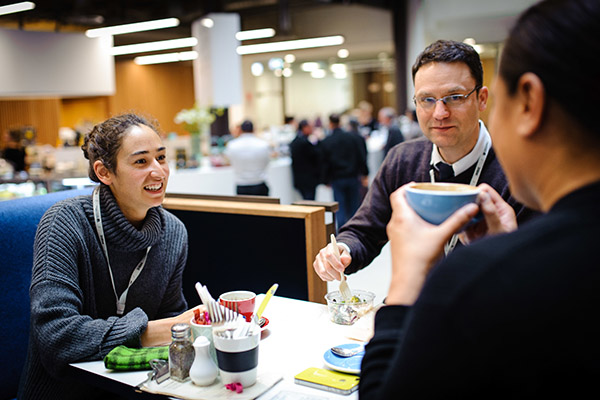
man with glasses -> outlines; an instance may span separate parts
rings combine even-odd
[[[337,237],[337,244],[343,250],[340,258],[336,257],[331,244],[322,249],[315,259],[313,266],[320,278],[327,281],[340,279],[340,272],[352,273],[367,266],[379,253],[387,241],[386,226],[391,216],[391,208],[389,197],[397,188],[409,182],[440,181],[475,185],[486,183],[495,189],[513,208],[520,223],[533,213],[518,203],[511,197],[505,176],[492,148],[490,135],[479,117],[486,107],[489,89],[483,85],[483,70],[479,56],[472,46],[459,42],[439,40],[426,48],[417,58],[412,70],[415,93],[414,99],[419,123],[425,137],[400,144],[390,151],[380,168],[359,210],[341,229]],[[446,246],[447,253],[460,243],[456,236]],[[495,207],[491,198],[484,200],[483,209]]]

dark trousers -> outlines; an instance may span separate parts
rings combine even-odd
[[[338,227],[342,227],[354,214],[360,205],[360,185],[357,177],[350,178],[345,178],[332,180],[331,184],[333,190],[334,200],[339,203],[339,209],[337,213],[337,223]]]
[[[268,186],[264,182],[256,185],[237,185],[237,195],[255,195],[268,196],[269,192]]]
[[[305,200],[315,200],[316,194],[316,187],[314,186],[307,187],[309,186],[305,187],[297,187],[297,189],[300,193],[304,201]]]

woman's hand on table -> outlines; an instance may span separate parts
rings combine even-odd
[[[199,305],[176,316],[157,320],[149,321],[146,329],[141,336],[141,341],[142,347],[149,347],[165,345],[171,342],[171,326],[177,323],[185,323],[189,324],[194,316],[194,310],[198,309],[202,312],[206,311],[206,305]]]
[[[461,208],[440,225],[434,225],[427,222],[417,215],[406,201],[405,192],[406,184],[390,195],[392,214],[386,230],[390,242],[392,261],[392,272],[390,288],[385,304],[412,305],[417,298],[422,288],[428,273],[438,259],[442,256],[445,244],[452,236],[456,232],[477,214],[479,207],[475,204],[469,204]]]

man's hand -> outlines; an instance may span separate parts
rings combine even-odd
[[[341,256],[335,254],[335,250],[330,242],[327,246],[320,250],[315,259],[313,266],[317,274],[322,280],[327,281],[340,280],[342,274],[347,266],[351,263],[352,259],[343,246],[338,246],[341,252]]]
[[[457,211],[440,225],[433,225],[420,218],[406,201],[405,192],[406,184],[390,195],[390,201],[392,208],[392,215],[387,227],[387,234],[390,240],[392,263],[392,277],[389,291],[386,300],[386,304],[393,304],[412,305],[420,293],[428,273],[438,259],[442,256],[445,243],[463,226],[477,214],[479,208],[474,204],[468,204]]]
[[[471,226],[459,235],[460,241],[466,244],[485,236],[511,232],[517,229],[517,222],[515,213],[512,207],[491,187],[484,183],[479,185],[481,191],[477,199],[480,209],[484,216],[483,220]]]

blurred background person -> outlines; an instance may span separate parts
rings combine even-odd
[[[321,144],[323,152],[323,167],[324,181],[332,186],[334,198],[339,204],[339,209],[337,213],[337,221],[338,227],[343,226],[346,221],[352,217],[360,205],[360,185],[359,180],[361,176],[369,175],[361,143],[356,136],[340,128],[340,118],[338,114],[333,114],[329,116],[331,134],[324,139]]]
[[[311,143],[310,137],[313,132],[313,127],[305,118],[298,123],[298,130],[295,138],[290,145],[290,150],[292,161],[293,186],[299,191],[304,200],[315,200],[317,186],[320,182],[321,170],[321,156],[317,140],[315,144]]]
[[[396,117],[396,111],[391,107],[384,107],[378,111],[378,131],[381,136],[382,141],[385,142],[384,149],[384,158],[392,147],[404,141],[404,137],[400,129],[397,124]]]
[[[399,118],[399,122],[400,128],[405,140],[414,139],[423,136],[423,132],[422,132],[417,120],[417,115],[416,110],[407,109],[404,114]]]
[[[270,147],[268,142],[258,137],[254,134],[254,128],[253,123],[249,120],[245,120],[240,127],[240,135],[228,143],[225,150],[225,155],[229,160],[234,170],[236,186],[236,193],[239,195],[257,195],[268,196],[269,189],[266,183],[266,172],[270,159]]]
[[[357,107],[359,111],[358,116],[358,120],[360,125],[359,129],[363,137],[368,137],[372,131],[376,130],[378,125],[376,120],[373,116],[373,106],[368,102],[363,100],[358,103]]]
[[[368,153],[366,141],[360,131],[359,132],[360,125],[357,119],[353,117],[350,117],[348,123],[348,132],[355,136],[358,140],[360,144],[360,148],[362,153],[362,156],[367,162],[364,172],[366,172],[366,174],[359,177],[360,186],[359,190],[360,194],[360,201],[362,202],[368,190],[369,179],[368,158]]]
[[[26,165],[25,159],[26,154],[25,147],[22,143],[22,130],[9,130],[4,137],[5,146],[1,153],[2,157],[11,164],[15,172],[25,171]]]

